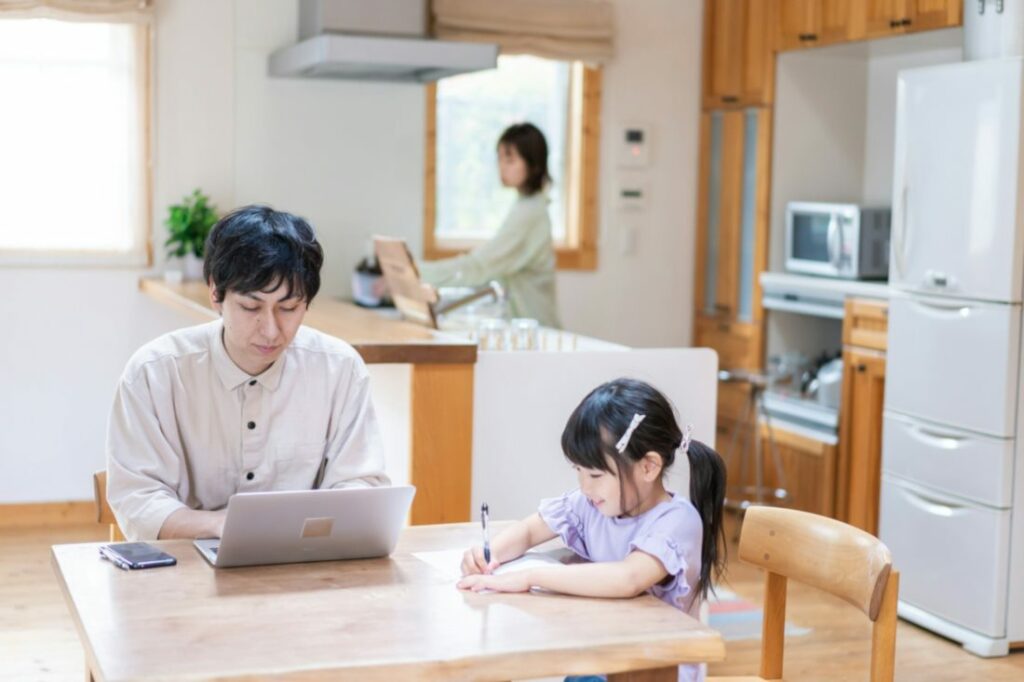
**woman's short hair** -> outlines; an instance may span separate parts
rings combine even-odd
[[[502,134],[498,142],[499,147],[505,145],[512,146],[527,165],[527,177],[521,189],[526,195],[533,195],[545,188],[552,180],[548,171],[548,147],[544,135],[537,127],[530,123],[525,122],[510,126]]]
[[[240,293],[275,290],[283,284],[287,287],[286,299],[296,295],[310,303],[320,288],[320,271],[323,261],[323,251],[310,224],[303,218],[262,205],[250,205],[236,209],[218,221],[209,233],[205,245],[204,278],[214,289],[214,298],[222,302],[228,290]]]

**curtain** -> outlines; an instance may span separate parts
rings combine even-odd
[[[614,16],[612,3],[602,0],[432,0],[433,34],[439,39],[496,43],[504,54],[531,54],[541,57],[566,61],[581,61],[598,64],[609,61],[613,55]]]

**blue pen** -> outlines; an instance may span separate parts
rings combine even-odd
[[[481,509],[481,518],[483,533],[483,550],[485,562],[489,565],[491,561],[491,553],[488,534],[488,523],[489,509],[487,503],[483,503]]]

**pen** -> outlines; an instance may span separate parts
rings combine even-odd
[[[489,566],[491,559],[491,553],[488,534],[488,523],[489,509],[487,503],[483,503],[481,507],[481,518],[483,534],[483,550],[485,561]]]

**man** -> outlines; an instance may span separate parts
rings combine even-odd
[[[169,333],[143,346],[129,361],[119,383],[109,423],[107,448],[108,500],[126,537],[137,540],[221,536],[228,499],[237,492],[387,485],[382,444],[370,396],[368,372],[360,357],[347,343],[300,325],[319,288],[323,253],[310,225],[304,219],[263,206],[246,206],[225,217],[213,227],[206,244],[204,276],[210,287],[210,300],[222,319]]]

